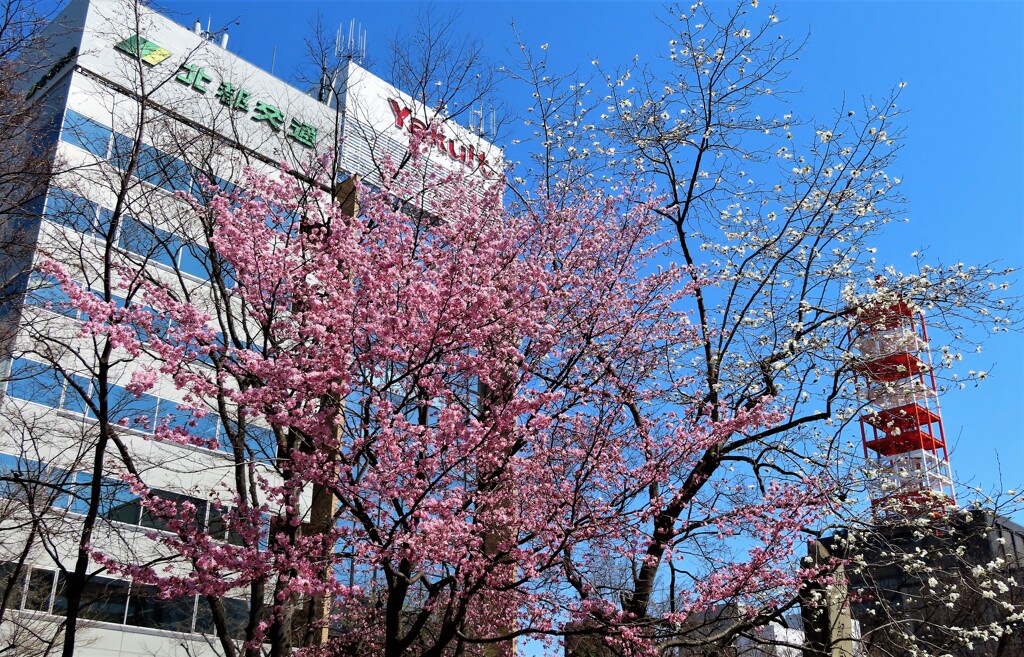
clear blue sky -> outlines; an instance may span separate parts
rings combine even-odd
[[[793,37],[811,36],[794,67],[789,87],[803,92],[791,102],[801,115],[825,117],[845,99],[856,105],[863,96],[883,94],[900,81],[908,82],[900,103],[909,110],[905,146],[892,173],[903,178],[910,222],[893,226],[879,246],[879,258],[908,269],[912,250],[926,249],[932,261],[978,263],[994,261],[1018,268],[1024,265],[1024,3],[1020,2],[876,2],[781,2],[776,11]],[[436,3],[441,11],[459,10],[461,31],[486,40],[492,57],[500,62],[511,42],[511,21],[531,44],[549,43],[552,68],[588,67],[595,56],[605,65],[629,61],[634,54],[650,58],[664,51],[669,36],[659,22],[660,2],[581,2],[496,2]],[[982,387],[953,392],[941,399],[946,431],[953,449],[952,462],[957,477],[990,490],[998,486],[997,452],[1001,461],[1004,489],[1024,486],[1024,433],[1019,415],[1024,406],[1024,337],[1018,333],[989,339],[981,355],[967,355],[963,369],[992,371]],[[241,24],[231,28],[230,50],[267,69],[276,45],[276,73],[287,80],[299,64],[309,19],[319,11],[330,25],[357,19],[369,33],[369,61],[387,61],[386,44],[397,29],[409,29],[418,4],[405,2],[170,1],[163,6],[188,25],[198,16],[219,26],[239,18]],[[1017,276],[1016,292],[1021,293],[1024,276]]]

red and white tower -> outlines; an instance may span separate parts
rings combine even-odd
[[[858,391],[864,404],[860,422],[865,458],[874,463],[878,472],[872,482],[871,495],[873,508],[879,514],[924,512],[955,503],[955,495],[924,318],[900,300],[896,303],[874,304],[860,308],[856,317],[853,346],[859,353],[856,369],[859,380]]]

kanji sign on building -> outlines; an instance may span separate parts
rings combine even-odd
[[[206,93],[207,90],[205,85],[213,81],[212,76],[208,75],[205,69],[197,65],[185,63],[181,65],[180,69],[186,72],[180,74],[176,77],[176,81],[186,85],[201,93]]]
[[[250,109],[249,103],[251,96],[250,92],[234,84],[226,82],[221,82],[215,94],[222,104],[247,113]]]
[[[189,63],[182,63],[174,80],[199,94],[207,94],[212,88],[215,96],[220,103],[239,111],[247,113],[252,112],[251,121],[264,123],[276,132],[280,132],[287,123],[286,137],[307,148],[315,148],[318,136],[316,126],[293,117],[287,117],[281,108],[267,101],[254,98],[252,92],[235,83],[222,80],[216,87],[212,86],[215,79],[209,70],[197,64]],[[171,56],[171,52],[136,34],[117,43],[114,48],[140,60],[151,66],[158,64]]]

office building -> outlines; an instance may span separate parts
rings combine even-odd
[[[169,375],[162,375],[152,388],[137,396],[131,383],[138,372],[160,367],[152,354],[103,349],[107,335],[82,330],[90,319],[55,278],[57,268],[69,273],[77,285],[116,314],[127,307],[152,313],[148,336],[169,330],[175,316],[144,295],[140,279],[160,282],[179,297],[209,308],[211,345],[191,345],[200,359],[225,338],[224,318],[231,313],[231,273],[210,253],[210,226],[199,218],[191,203],[245,184],[245,169],[276,176],[282,162],[295,166],[329,154],[333,180],[360,179],[377,184],[384,159],[402,160],[412,133],[427,133],[432,167],[493,176],[500,155],[483,139],[463,127],[439,121],[424,105],[349,60],[325,93],[298,89],[227,51],[227,36],[184,25],[130,1],[74,0],[53,20],[33,69],[46,73],[25,83],[25,94],[38,110],[39,134],[49,140],[57,174],[32,208],[31,221],[6,222],[4,230],[28,248],[7,253],[0,264],[9,296],[0,322],[6,383],[0,406],[0,581],[6,601],[0,642],[16,654],[31,654],[56,636],[67,601],[64,584],[75,572],[83,522],[92,507],[98,521],[89,547],[125,564],[165,566],[169,558],[152,537],[168,528],[168,520],[147,512],[124,477],[128,458],[147,488],[191,511],[195,524],[216,540],[231,544],[244,541],[228,520],[238,452],[269,463],[277,448],[270,428],[253,421],[243,429],[231,419],[232,410],[187,397]],[[155,589],[106,572],[101,562],[89,560],[76,653],[85,656],[219,654],[209,605],[198,595],[162,600]],[[242,637],[249,610],[245,597],[228,595],[223,600],[231,632]],[[110,436],[99,430],[97,414],[107,416]],[[255,340],[259,332],[245,325],[237,330]],[[272,479],[272,467],[259,471]]]

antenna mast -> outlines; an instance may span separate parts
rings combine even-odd
[[[938,403],[938,392],[923,314],[901,299],[889,302],[877,302],[858,309],[853,330],[854,338],[853,347],[860,352],[854,368],[860,379],[859,392],[865,407],[860,419],[864,456],[880,472],[870,490],[875,515],[929,513],[938,507],[955,505],[956,501],[944,429]]]
[[[355,61],[362,63],[366,56],[367,38],[367,32],[361,25],[356,23],[355,19],[351,19],[348,30],[347,37],[344,41],[342,36],[343,30],[343,24],[340,24],[335,39],[335,56],[346,61]]]

